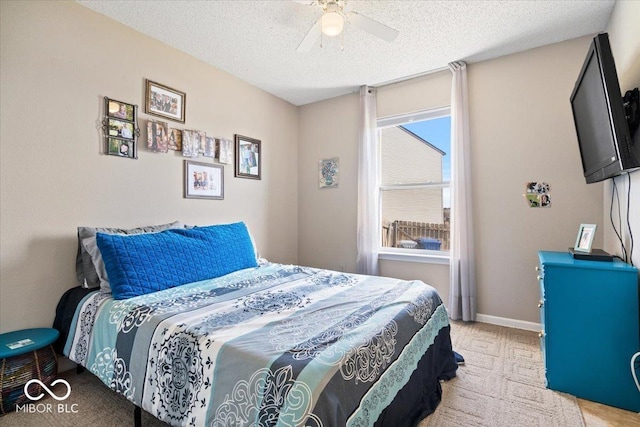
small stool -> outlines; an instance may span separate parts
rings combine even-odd
[[[0,335],[0,414],[5,414],[14,410],[16,405],[22,405],[31,401],[25,396],[24,387],[27,382],[33,379],[37,379],[47,386],[53,382],[57,375],[57,356],[51,344],[57,340],[59,334],[57,330],[49,328],[37,328],[16,331]],[[29,387],[29,394],[34,396],[42,393],[42,387],[32,383]]]

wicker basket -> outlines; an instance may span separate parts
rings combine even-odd
[[[0,383],[1,394],[0,397],[0,414],[4,415],[9,412],[13,412],[16,406],[32,402],[25,396],[24,387],[27,382],[33,379],[38,379],[48,386],[55,380],[57,373],[57,357],[53,347],[50,345],[41,349],[13,357],[6,358],[1,360]],[[30,396],[38,396],[42,391],[42,387],[37,384],[31,384],[28,389]]]

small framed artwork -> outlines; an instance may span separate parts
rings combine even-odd
[[[224,199],[224,167],[220,165],[184,160],[184,166],[185,173],[184,182],[185,187],[184,192],[184,197],[187,198],[213,199],[220,200]]]
[[[594,239],[597,226],[596,224],[581,224],[579,229],[574,248],[574,251],[578,252],[589,253],[591,252],[592,244]]]
[[[122,121],[117,119],[109,118],[108,121],[108,133],[110,137],[118,137],[132,140],[134,133],[134,124],[129,122]]]
[[[200,137],[197,131],[191,130],[183,130],[182,152],[184,157],[188,157],[195,158],[199,157]]]
[[[182,149],[182,131],[178,129],[170,128],[169,129],[169,134],[168,149],[177,151],[181,151]]]
[[[330,159],[324,159],[319,161],[319,188],[337,188],[339,185],[339,158],[334,158]]]
[[[140,134],[140,130],[137,125],[137,106],[135,105],[119,101],[104,97],[104,111],[105,116],[102,122],[102,128],[105,140],[105,154],[128,158],[137,159],[137,146],[136,139]]]
[[[185,122],[186,97],[185,93],[147,79],[146,82],[146,93],[145,112],[154,115],[177,121],[183,123]]]
[[[551,187],[549,183],[543,182],[527,182],[525,185],[525,193],[524,195],[530,208],[546,208],[551,207],[551,194],[550,196]]]
[[[261,148],[261,141],[256,139],[235,134],[235,177],[248,178],[261,180],[261,159],[262,155]]]
[[[221,163],[230,164],[233,162],[233,150],[232,141],[228,139],[222,138],[217,140],[217,144],[216,148],[218,161]]]
[[[134,142],[116,138],[108,138],[108,154],[113,155],[132,158],[134,151],[132,147]]]
[[[135,106],[134,105],[111,99],[108,99],[107,104],[107,113],[108,117],[114,117],[112,118],[122,119],[130,122],[134,121]]]
[[[168,134],[168,124],[165,122],[153,121],[149,120],[147,125],[148,145],[149,151],[156,152],[160,152],[164,153],[168,152],[168,143],[169,139]]]
[[[211,137],[205,137],[205,145],[203,154],[205,157],[209,157],[214,158],[215,156],[215,139]]]

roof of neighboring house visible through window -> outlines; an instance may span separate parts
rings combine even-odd
[[[429,142],[418,135],[402,126],[397,126],[397,127],[425,144],[430,147],[442,154],[443,156],[447,154],[445,152],[439,148]]]

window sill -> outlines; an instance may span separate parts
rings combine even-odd
[[[433,251],[426,252],[422,250],[405,250],[399,251],[391,250],[387,248],[378,252],[378,260],[384,260],[410,262],[434,264],[438,264],[449,265],[449,256],[448,252],[442,252],[440,253]]]

